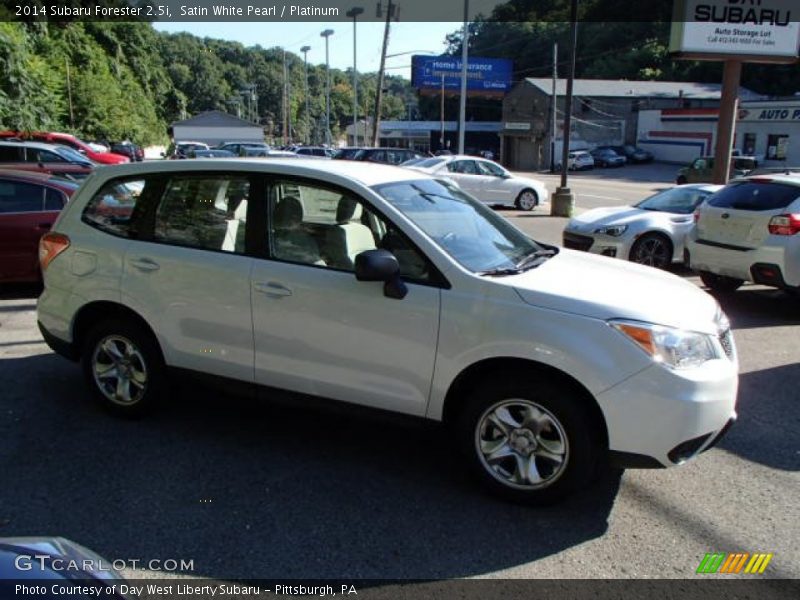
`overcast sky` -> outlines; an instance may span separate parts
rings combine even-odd
[[[260,45],[264,47],[280,46],[301,56],[300,48],[305,45],[312,46],[307,56],[311,64],[325,64],[325,40],[319,35],[322,30],[330,28],[336,32],[330,38],[330,67],[345,69],[352,67],[353,57],[353,24],[348,22],[326,23],[302,23],[298,22],[270,23],[240,23],[230,22],[208,23],[173,22],[153,24],[157,30],[173,33],[183,31],[199,36],[240,42],[246,46]],[[461,23],[431,22],[402,22],[392,23],[388,52],[389,55],[404,52],[429,52],[438,54],[445,49],[445,35],[461,28]],[[384,23],[364,22],[357,25],[358,65],[359,72],[375,72],[379,67]],[[410,79],[411,53],[387,59],[387,73],[401,75]]]

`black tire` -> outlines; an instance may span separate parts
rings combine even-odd
[[[673,257],[674,249],[671,240],[662,234],[654,233],[648,233],[639,237],[632,246],[629,255],[629,261],[661,269],[665,269],[671,265]]]
[[[535,191],[529,188],[526,188],[520,192],[515,201],[515,205],[519,210],[532,211],[535,207],[539,205],[539,198]],[[533,196],[531,204],[530,199],[530,195]]]
[[[688,183],[688,182],[685,176],[682,175],[677,177],[676,182],[679,185],[683,185]]]
[[[103,320],[93,327],[86,336],[82,351],[81,362],[84,375],[94,397],[104,408],[117,415],[127,417],[138,417],[152,410],[163,393],[166,381],[164,362],[158,343],[148,329],[135,322],[115,319]],[[106,366],[109,373],[107,378],[95,373]],[[119,369],[124,369],[121,378]],[[128,400],[124,399],[127,390]]]
[[[599,456],[599,434],[580,397],[568,387],[544,383],[531,384],[511,377],[504,380],[498,377],[479,386],[468,396],[455,424],[457,443],[467,462],[470,471],[489,492],[508,500],[531,505],[548,505],[560,500],[566,495],[590,483],[595,475]],[[509,427],[505,433],[487,416],[502,408],[519,421],[519,428]],[[504,444],[509,454],[500,454],[491,459],[494,463],[491,467],[485,453],[506,452],[501,449],[490,452],[491,444]],[[538,411],[536,421],[524,421],[522,407],[531,406]],[[538,454],[545,451],[554,456],[561,456],[561,463]],[[531,472],[541,480],[534,484],[528,472],[530,462],[535,465]],[[562,436],[561,446],[564,455],[555,451]],[[534,432],[542,423],[546,424],[538,432]]]
[[[705,271],[701,271],[700,276],[702,281],[705,286],[714,291],[722,293],[731,293],[737,290],[744,282],[743,280],[719,275]]]

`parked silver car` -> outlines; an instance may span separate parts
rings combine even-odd
[[[691,184],[671,188],[653,195],[632,206],[603,207],[589,211],[570,219],[563,233],[563,243],[565,247],[629,260],[654,267],[665,268],[673,262],[682,260],[685,237],[693,225],[693,212],[705,199],[723,187],[719,185],[701,184]]]

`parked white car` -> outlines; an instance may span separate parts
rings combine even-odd
[[[521,210],[532,210],[540,204],[547,202],[549,194],[544,184],[536,179],[518,176],[513,174],[497,163],[483,158],[464,155],[449,155],[429,158],[408,167],[436,177],[445,177],[454,182],[462,189],[485,204],[496,205],[513,206]]]
[[[592,169],[595,165],[595,161],[591,154],[587,151],[576,150],[568,152],[568,160],[567,165],[569,170],[579,170]]]
[[[682,261],[686,235],[694,225],[693,212],[704,200],[724,186],[705,184],[694,184],[674,187],[651,196],[632,206],[618,206],[593,209],[572,218],[565,227],[563,234],[563,247],[624,259],[659,268],[666,268],[674,262]]]
[[[766,285],[800,293],[800,176],[773,174],[750,177],[733,181],[698,208],[695,214],[696,224],[687,241],[687,263],[700,273],[703,283],[711,289],[725,292],[734,291],[746,281]]]
[[[233,159],[147,162],[100,169],[74,196],[40,246],[45,288],[38,302],[38,322],[44,338],[55,351],[80,362],[95,397],[114,412],[135,416],[156,405],[164,391],[168,369],[273,389],[277,388],[446,422],[472,471],[492,491],[523,502],[550,502],[587,483],[602,461],[636,468],[679,465],[714,445],[736,416],[737,359],[728,322],[714,298],[679,277],[656,270],[535,243],[503,218],[453,185],[410,169],[343,161]]]

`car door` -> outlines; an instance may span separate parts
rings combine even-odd
[[[246,229],[253,177],[235,172],[213,171],[159,176],[107,186],[99,193],[106,205],[105,211],[112,222],[122,220],[132,211],[129,195],[137,196],[133,203],[144,202],[147,213],[145,231],[129,243],[124,260],[122,290],[127,305],[140,312],[158,333],[167,362],[172,366],[248,382],[253,380],[253,342],[250,297],[250,278],[253,260],[247,253]]]
[[[485,195],[486,176],[482,175],[475,161],[470,159],[460,159],[449,162],[447,166],[451,178],[455,180],[461,189],[483,202],[487,201]]]
[[[45,212],[45,186],[21,181],[6,177],[0,177],[0,280],[38,280],[38,245],[40,237],[49,230],[59,210]]]
[[[252,276],[253,323],[255,336],[255,377],[258,384],[416,415],[425,414],[435,361],[440,305],[440,289],[433,282],[433,269],[397,228],[349,191],[311,180],[274,179],[270,185],[267,199],[270,246],[254,264]],[[397,255],[409,294],[399,300],[384,296],[382,283],[356,281],[351,261],[353,253],[381,246]]]
[[[484,178],[483,195],[487,202],[509,205],[514,205],[518,191],[517,189],[518,185],[513,182],[502,168],[492,162],[483,160],[474,161]]]

